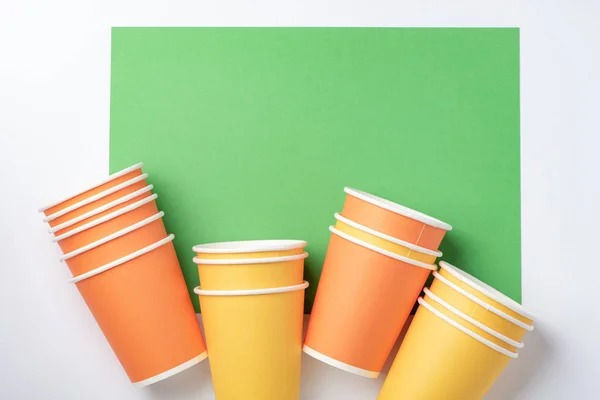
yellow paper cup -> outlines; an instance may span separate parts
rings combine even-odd
[[[532,325],[535,318],[533,314],[525,310],[523,306],[492,287],[447,262],[441,261],[439,264],[440,268],[440,274],[456,285],[460,287],[478,298],[488,303],[514,318],[528,325]]]
[[[229,290],[254,289],[289,286],[303,283],[304,260],[309,254],[305,253],[281,257],[236,259],[201,259],[196,257],[192,260],[197,264],[200,281],[203,288],[207,290]]]
[[[414,399],[433,400],[441,399],[472,400],[482,399],[510,360],[519,355],[494,344],[446,316],[419,297],[419,307],[398,352],[378,398],[380,400]]]
[[[207,344],[209,351],[209,360],[216,399],[233,400],[259,399],[264,400],[298,400],[300,393],[300,375],[301,367],[304,290],[308,285],[308,281],[298,285],[284,287],[249,290],[204,290],[197,287],[194,291],[199,296]]]
[[[268,258],[295,255],[304,253],[303,249],[307,246],[307,242],[299,240],[253,240],[249,241],[220,242],[197,245],[193,247],[193,251],[197,253],[197,259],[237,259],[260,258]]]
[[[438,296],[438,297],[458,310],[492,329],[513,340],[519,341],[524,337],[525,333],[534,329],[533,325],[528,325],[494,307],[458,286],[447,279],[438,272],[433,272],[434,279],[430,287],[431,292]]]
[[[523,348],[524,344],[521,342],[515,341],[490,328],[476,320],[463,313],[459,310],[453,307],[434,294],[429,289],[425,288],[424,290],[425,296],[423,297],[426,302],[440,312],[466,328],[483,337],[491,342],[512,352],[517,352],[517,349]]]
[[[339,213],[334,214],[337,221],[335,227],[338,230],[363,241],[402,256],[412,259],[430,264],[434,263],[437,257],[441,257],[442,253],[438,251],[427,249],[382,233],[344,217]]]

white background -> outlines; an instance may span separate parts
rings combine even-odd
[[[487,399],[596,399],[600,383],[599,316],[600,269],[594,256],[600,234],[599,144],[600,40],[600,1],[454,1],[436,0],[412,2],[388,1],[216,1],[138,1],[98,0],[0,1],[0,316],[0,399],[212,399],[207,362],[150,387],[138,390],[129,383],[75,288],[67,284],[68,270],[58,262],[59,248],[52,244],[36,207],[106,176],[108,171],[110,62],[110,26],[521,26],[522,152],[522,263],[524,304],[538,314],[537,329],[526,337],[521,357],[510,364],[490,393]],[[303,400],[375,399],[381,382],[347,374],[305,357],[303,367]]]

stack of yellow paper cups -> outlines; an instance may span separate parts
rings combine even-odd
[[[200,285],[194,291],[199,297],[216,400],[245,400],[250,399],[273,400],[299,400],[304,291],[309,283],[303,280],[304,260],[308,255],[304,250],[307,242],[296,240],[261,240],[251,241],[212,243],[194,246],[192,250],[198,254],[193,260],[198,266]]]
[[[346,198],[341,215],[335,213],[336,225],[329,228],[332,233],[304,343],[304,351],[311,356],[340,369],[365,377],[377,378],[427,279],[436,267],[433,263],[441,254],[437,248],[451,226],[434,218],[377,196],[346,187]]]
[[[419,300],[419,308],[403,341],[378,398],[380,400],[411,399],[450,399],[473,400],[482,399],[509,361],[518,357],[517,351],[523,347],[521,340],[526,332],[533,330],[533,316],[519,304],[498,291],[459,269],[445,262],[439,262],[441,269],[433,274],[435,278],[431,286]]]
[[[173,375],[196,364],[206,358],[206,349],[172,243],[174,235],[167,235],[162,219],[164,213],[158,210],[155,201],[157,195],[152,193],[153,186],[146,183],[147,174],[142,173],[142,162],[109,176],[101,182],[66,199],[41,208],[45,220],[50,226],[49,231],[64,253],[60,260],[67,264],[73,275],[71,280],[77,287],[131,381],[138,386],[145,386]]]

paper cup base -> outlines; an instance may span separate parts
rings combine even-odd
[[[132,384],[137,387],[142,387],[147,386],[165,379],[175,375],[197,364],[206,359],[208,355],[206,351],[201,354],[171,369],[159,374],[141,381],[135,382]]]
[[[320,361],[337,368],[363,377],[372,378],[376,378],[379,376],[379,372],[371,371],[359,368],[353,366],[337,360],[316,351],[308,346],[304,345],[303,348],[303,352]]]

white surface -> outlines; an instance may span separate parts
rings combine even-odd
[[[486,399],[513,400],[592,399],[598,391],[600,323],[597,314],[600,271],[587,254],[597,247],[600,218],[598,97],[600,90],[600,3],[592,0],[466,1],[423,0],[403,3],[397,0],[356,2],[351,0],[241,1],[147,1],[85,0],[26,1],[6,0],[0,4],[0,206],[3,211],[0,232],[2,263],[0,270],[0,399],[113,400],[212,399],[206,362],[147,388],[136,388],[130,384],[74,286],[66,284],[70,272],[58,260],[60,252],[47,233],[36,208],[47,202],[105,177],[108,172],[110,61],[110,26],[294,25],[363,26],[520,26],[522,58],[522,220],[524,305],[537,314],[536,329],[524,338],[526,346],[493,387]],[[374,400],[384,377],[374,381],[339,371],[305,355],[303,367],[302,400]]]

